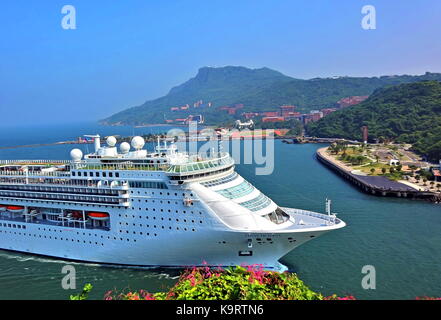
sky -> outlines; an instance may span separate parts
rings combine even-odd
[[[373,76],[399,74],[422,74],[426,72],[441,72],[441,0],[425,0],[418,2],[411,0],[258,0],[219,0],[138,0],[113,1],[93,0],[14,0],[4,0],[0,5],[0,113],[4,126],[92,121],[102,119],[114,113],[166,94],[170,89],[194,76],[200,67],[233,65],[254,68],[269,67],[292,77],[306,79],[317,77],[342,76]],[[376,30],[364,30],[361,26],[364,5],[373,5],[376,10]],[[76,29],[63,29],[61,23],[64,16],[61,9],[66,5],[74,5]]]

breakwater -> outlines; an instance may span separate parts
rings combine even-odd
[[[372,176],[358,175],[353,173],[347,168],[340,164],[330,156],[326,154],[326,148],[317,149],[316,156],[317,160],[356,186],[362,191],[371,195],[387,197],[398,197],[414,199],[420,199],[438,202],[441,200],[439,196],[435,193],[427,191],[421,191],[400,182],[390,180],[383,176]]]

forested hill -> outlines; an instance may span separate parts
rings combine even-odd
[[[302,80],[293,78],[268,68],[252,69],[241,67],[228,66],[219,68],[205,67],[200,69],[195,77],[180,85],[171,89],[168,94],[160,98],[146,102],[142,105],[124,110],[101,121],[105,124],[122,124],[139,125],[151,123],[164,123],[166,119],[186,118],[190,114],[203,114],[207,124],[219,124],[223,122],[233,121],[240,115],[229,115],[225,112],[218,112],[217,107],[226,105],[243,104],[243,111],[269,111],[276,110],[280,105],[289,104],[298,106],[299,111],[306,112],[312,109],[319,109],[332,106],[340,99],[348,96],[369,95],[376,89],[384,86],[426,80],[441,80],[441,74],[430,73],[420,76],[390,76],[366,78],[345,77],[335,78],[318,78],[307,80]],[[201,99],[204,103],[212,101],[212,106],[208,108],[192,108],[193,104]],[[190,104],[190,109],[183,111],[171,111],[171,107],[179,107]]]
[[[361,126],[367,125],[369,132],[369,139],[391,140],[401,143],[412,143],[415,150],[427,156],[431,161],[438,161],[441,157],[441,83],[437,81],[425,81],[409,84],[404,84],[376,90],[367,100],[358,105],[337,111],[318,121],[307,126],[308,135],[323,137],[338,137],[361,140]]]

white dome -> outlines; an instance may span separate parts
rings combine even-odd
[[[106,140],[106,141],[108,145],[108,146],[113,147],[114,147],[117,142],[116,138],[113,136],[109,136]]]
[[[134,149],[139,150],[143,148],[145,144],[145,142],[143,138],[139,136],[135,136],[131,141],[131,144]]]
[[[70,155],[73,161],[78,161],[82,159],[83,155],[82,151],[79,149],[72,149],[70,153]]]
[[[125,154],[126,153],[128,153],[130,149],[130,144],[126,142],[122,142],[120,145],[120,151]]]

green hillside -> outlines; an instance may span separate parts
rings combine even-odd
[[[299,111],[308,112],[309,110],[334,106],[339,99],[350,96],[359,95],[369,95],[376,89],[388,85],[425,80],[441,80],[441,74],[427,73],[421,76],[390,76],[367,78],[361,78],[347,77],[303,80],[291,78],[279,72],[267,68],[255,69],[229,66],[220,68],[205,67],[200,69],[195,77],[180,85],[171,89],[168,94],[160,98],[146,102],[142,105],[124,110],[101,121],[105,124],[123,124],[138,125],[152,123],[164,123],[165,119],[185,118],[190,114],[203,114],[207,124],[217,124],[234,120],[237,116],[229,115],[225,112],[220,112],[215,108],[226,105],[244,104],[244,111],[271,111],[284,104],[292,104],[299,107]],[[169,108],[192,104],[200,100],[214,104],[211,108],[200,108],[187,111],[171,112]]]
[[[441,83],[437,81],[425,81],[416,83],[404,84],[376,90],[367,100],[356,106],[340,110],[331,114],[317,122],[308,124],[307,131],[309,135],[323,137],[338,137],[361,140],[361,126],[367,125],[369,129],[369,139],[391,140],[401,143],[412,143],[416,151],[427,156],[431,161],[438,161],[441,157]]]

